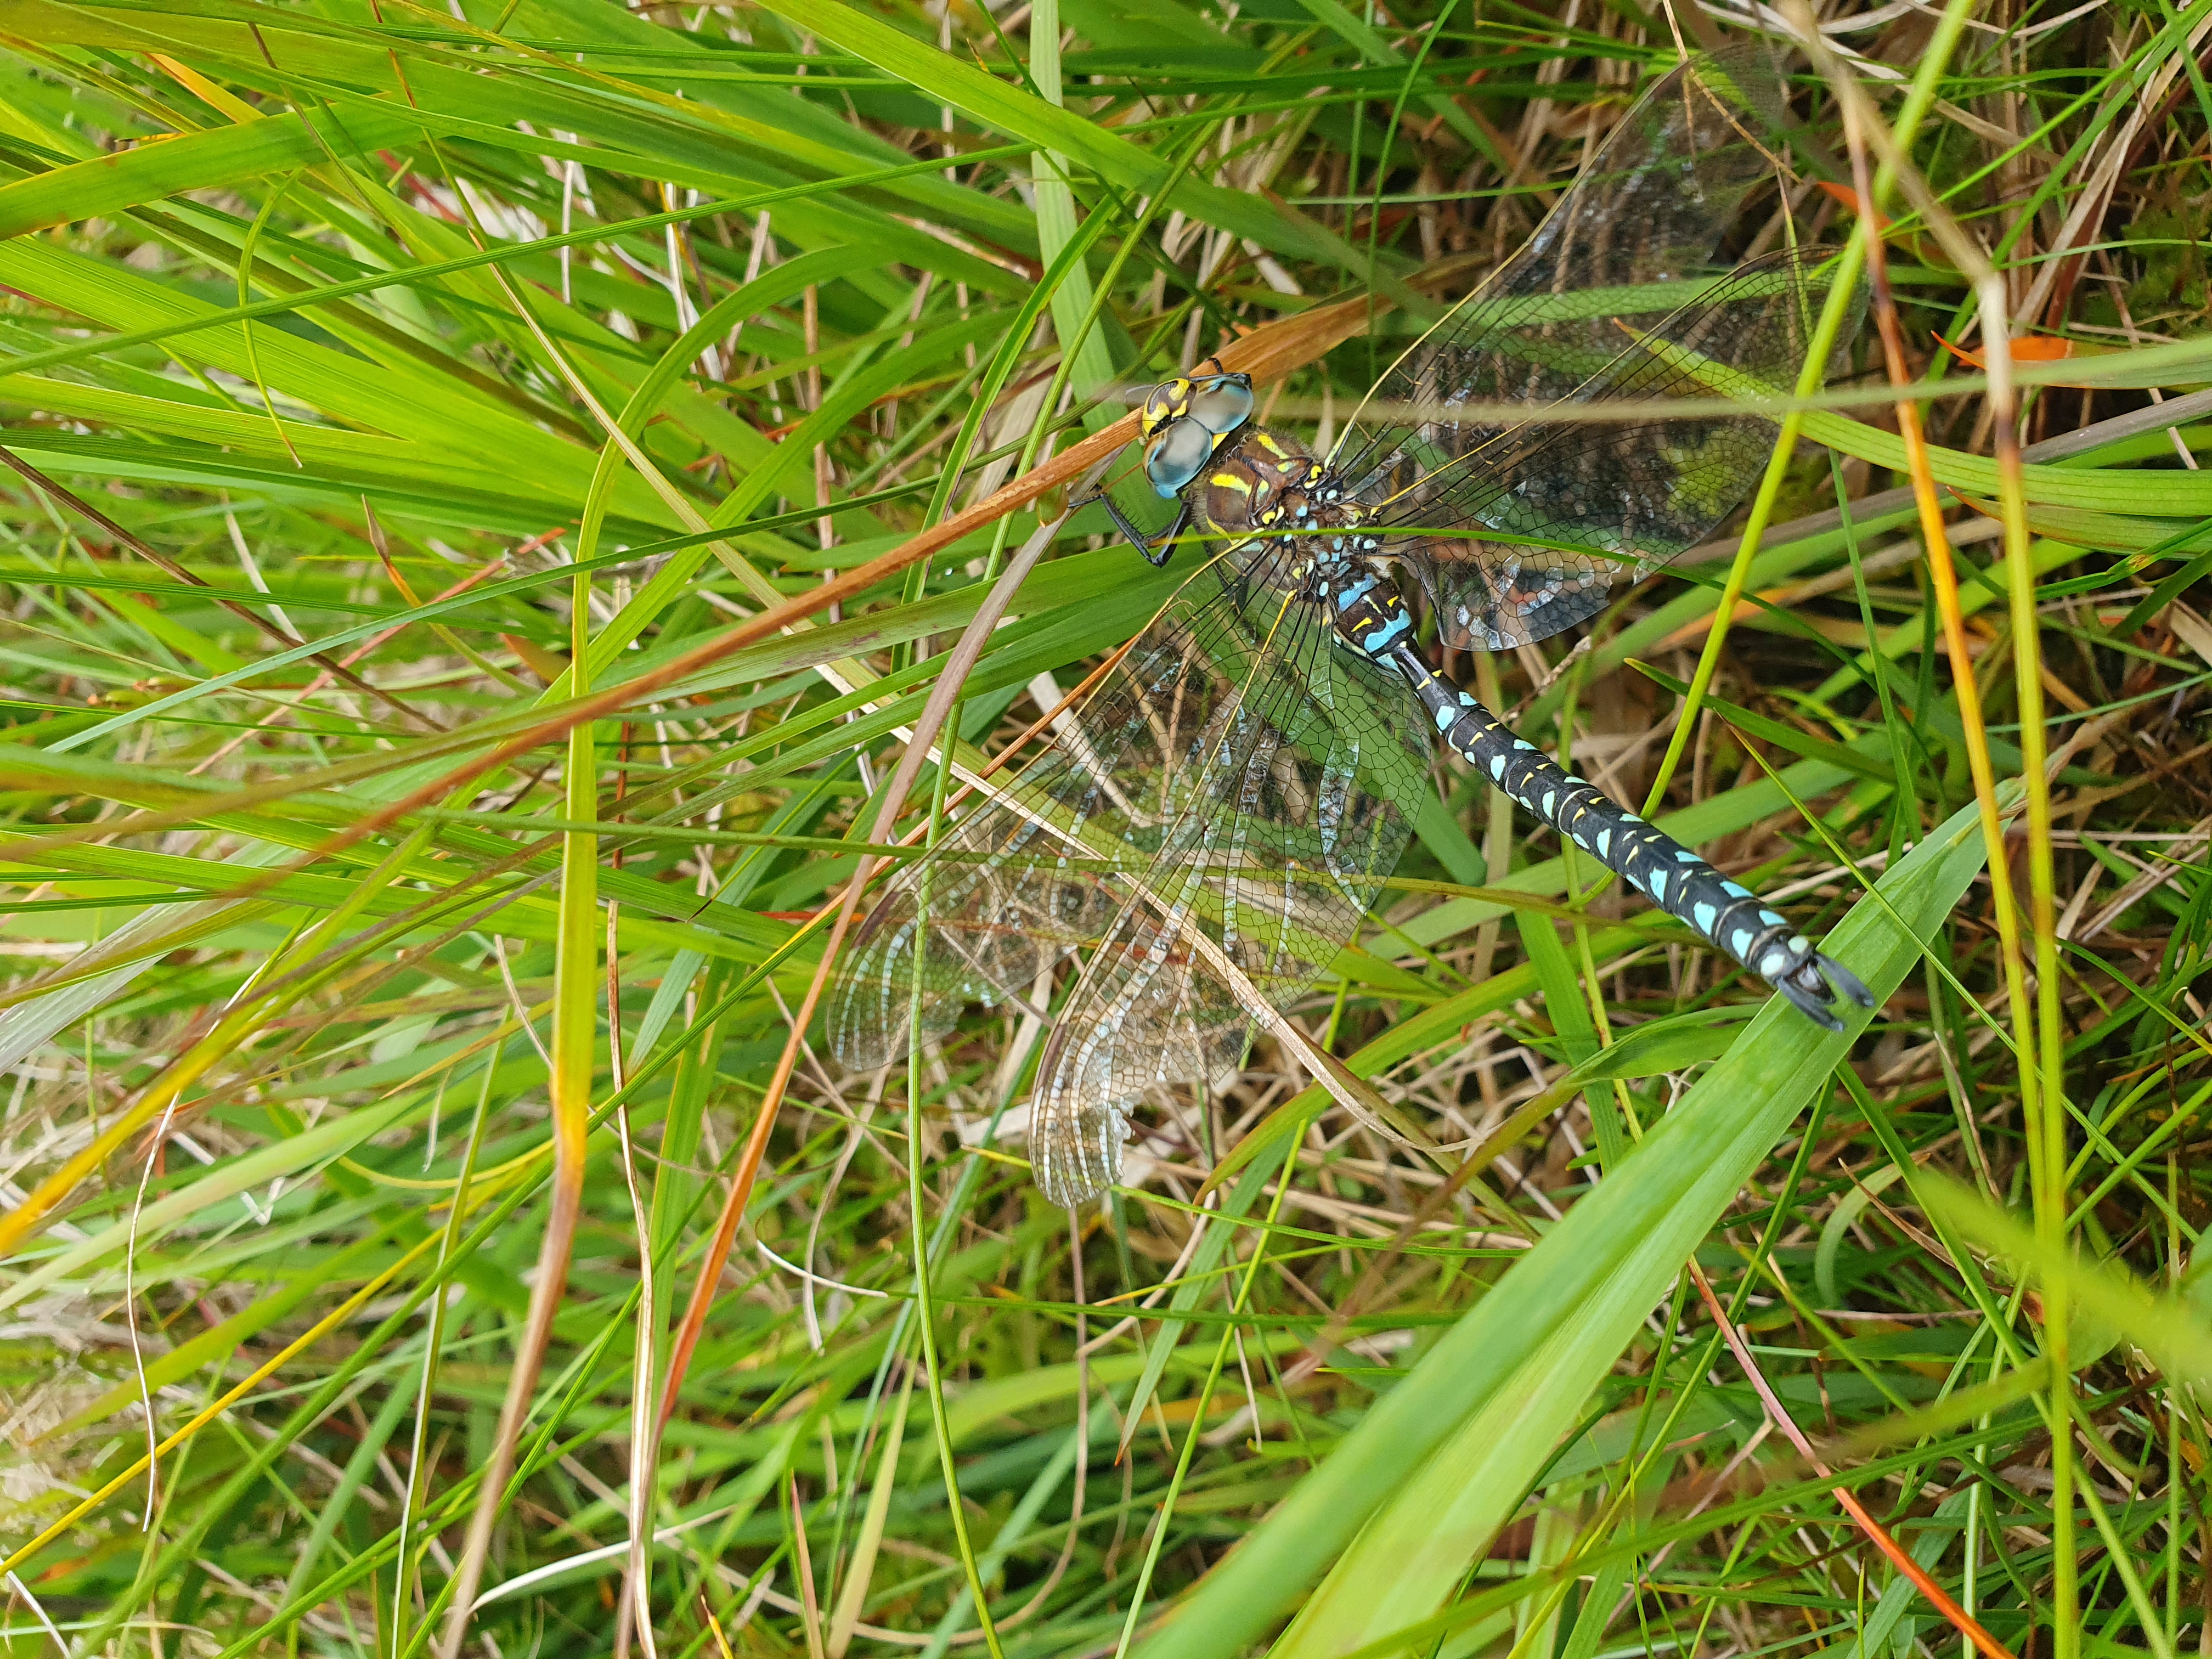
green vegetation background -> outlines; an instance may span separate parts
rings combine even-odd
[[[1341,1111],[1272,1038],[1231,1090],[1158,1103],[1112,1203],[1072,1223],[1029,1187],[1019,1129],[1036,1024],[981,1011],[908,1076],[851,1078],[810,1048],[769,1117],[762,1108],[898,745],[1004,562],[1065,505],[1067,480],[875,581],[865,569],[1123,412],[1112,393],[1241,338],[1279,349],[1288,419],[1358,396],[1421,271],[1457,293],[1525,235],[1644,76],[1691,45],[1807,27],[1803,10],[1272,0],[620,6],[601,0],[0,1],[0,549],[7,1115],[0,1150],[7,1644],[12,1654],[1951,1654],[1966,1638],[1839,1506],[1847,1492],[1957,1607],[2016,1654],[2212,1651],[2200,1228],[2212,801],[2206,291],[2212,2],[1821,7],[1819,27],[1911,161],[1876,188],[1961,588],[1930,580],[1874,331],[1853,345],[1860,398],[1808,413],[1757,546],[1705,549],[1571,641],[1456,667],[1542,742],[1639,802],[1673,732],[1689,733],[1662,820],[1800,915],[1887,999],[1863,1031],[1828,1039],[1650,915],[1560,862],[1557,843],[1450,765],[1387,907],[1297,1020],[1389,1101],[1397,1128]],[[1167,591],[1089,512],[1064,523],[965,684],[963,754],[994,750],[1140,627]],[[1796,52],[1800,176],[1743,231],[1842,242],[1859,231],[1838,91]],[[2020,348],[2027,465],[2008,473],[1978,360],[2000,313]],[[1375,328],[1321,361],[1328,300],[1373,293]],[[1975,792],[2011,823],[1993,890]],[[1732,568],[1753,601],[1713,630]],[[1947,622],[1977,670],[1962,709]]]

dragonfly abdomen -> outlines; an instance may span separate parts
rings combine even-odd
[[[1449,745],[1519,805],[1548,823],[1672,915],[1775,987],[1809,1016],[1831,1029],[1842,1029],[1833,1006],[1841,998],[1871,1006],[1871,996],[1855,976],[1820,952],[1783,915],[1663,831],[1617,804],[1590,783],[1568,773],[1540,749],[1516,736],[1489,709],[1431,668],[1418,652],[1401,646],[1388,659],[1409,682]]]
[[[1389,660],[1395,651],[1412,641],[1413,616],[1395,581],[1385,573],[1356,555],[1346,555],[1330,544],[1345,543],[1353,538],[1340,535],[1307,538],[1309,545],[1318,542],[1325,550],[1309,578],[1311,596],[1324,606],[1333,629],[1346,644],[1378,662]]]

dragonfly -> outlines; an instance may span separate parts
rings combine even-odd
[[[1048,1200],[1074,1207],[1116,1182],[1131,1115],[1148,1090],[1171,1084],[1221,1087],[1237,1073],[1257,1020],[1312,991],[1386,888],[1431,785],[1431,744],[1439,740],[1511,799],[1830,1030],[1870,993],[1776,908],[1532,744],[1433,665],[1419,645],[1408,586],[1419,590],[1445,645],[1498,652],[1547,638],[1597,615],[1613,591],[1702,541],[1752,489],[1772,453],[1776,425],[1739,396],[1794,385],[1834,264],[1831,252],[1791,248],[1710,276],[1722,238],[1777,167],[1781,83],[1762,58],[1741,48],[1684,61],[1631,106],[1526,246],[1394,362],[1326,456],[1257,422],[1252,380],[1214,361],[1152,388],[1139,414],[1144,477],[1176,514],[1154,536],[1102,496],[1122,536],[1157,565],[1200,532],[1200,561],[1079,713],[1062,712],[1049,746],[896,876],[848,943],[828,1006],[828,1037],[847,1067],[871,1071],[949,1033],[970,1004],[1044,1010],[1063,962],[1079,960],[1039,1060],[1027,1131],[1034,1176]]]

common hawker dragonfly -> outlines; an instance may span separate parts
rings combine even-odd
[[[1662,77],[1628,112],[1524,248],[1406,351],[1326,455],[1255,423],[1250,379],[1218,367],[1154,388],[1141,411],[1145,476],[1178,511],[1164,534],[1148,536],[1114,510],[1127,538],[1156,563],[1194,538],[1195,568],[1093,699],[1040,758],[896,878],[848,945],[830,1006],[830,1038],[848,1066],[872,1069],[949,1030],[965,1004],[1049,1000],[1056,965],[1082,957],[1039,1063],[1028,1136],[1036,1181],[1050,1200],[1077,1206],[1116,1180],[1130,1110],[1150,1087],[1219,1079],[1240,1065],[1261,998],[1281,1007],[1309,991],[1356,931],[1406,846],[1437,737],[1510,797],[1829,1028],[1846,1004],[1871,1005],[1863,984],[1754,894],[1554,762],[1435,669],[1420,647],[1401,576],[1422,592],[1447,645],[1496,651],[1544,639],[1595,615],[1614,589],[1701,541],[1747,495],[1773,451],[1775,424],[1752,407],[1713,416],[1709,400],[1784,394],[1796,380],[1833,264],[1831,252],[1789,250],[1709,276],[1717,246],[1778,161],[1779,84],[1761,58],[1742,49],[1687,62]],[[1649,410],[1656,400],[1708,399],[1704,415]],[[1605,404],[1646,406],[1607,422]]]

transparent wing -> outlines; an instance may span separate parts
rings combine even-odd
[[[1182,592],[1050,754],[1029,769],[1010,796],[964,819],[931,856],[902,873],[858,936],[831,1001],[831,1040],[848,1065],[875,1066],[904,1052],[918,979],[925,1034],[941,1036],[965,1002],[1024,994],[1069,949],[1091,952],[1042,1058],[1030,1142],[1040,1186],[1052,1201],[1072,1206],[1101,1192],[1117,1175],[1129,1108],[1146,1086],[1214,1079],[1237,1063],[1252,1023],[1248,996],[1279,1003],[1300,995],[1347,939],[1404,848],[1409,817],[1426,785],[1419,708],[1395,678],[1333,646],[1317,611],[1217,562]],[[929,927],[915,927],[923,887],[928,887]]]
[[[1768,393],[1793,385],[1828,256],[1790,252],[1741,267],[1717,283],[1705,271],[1751,191],[1777,170],[1783,105],[1780,79],[1755,46],[1696,58],[1663,77],[1622,118],[1577,183],[1521,252],[1395,364],[1337,451],[1337,468],[1382,527],[1462,532],[1416,543],[1389,539],[1431,592],[1447,643],[1495,649],[1545,637],[1595,613],[1609,588],[1698,542],[1750,489],[1771,442],[1772,425],[1754,415],[1716,421],[1635,417],[1604,427],[1589,422],[1593,404],[1725,396],[1729,384]],[[1574,404],[1580,421],[1540,416]],[[1486,541],[1486,527],[1515,540]],[[1530,412],[1504,419],[1501,404]]]
[[[1557,400],[1619,353],[1619,338],[1605,338],[1618,315],[1664,315],[1691,301],[1711,277],[1715,251],[1753,191],[1776,173],[1784,106],[1780,77],[1759,46],[1746,45],[1692,58],[1659,79],[1620,118],[1572,185],[1523,246],[1402,356],[1382,377],[1337,445],[1333,464],[1355,486],[1391,472],[1431,425],[1451,423],[1448,412],[1417,413],[1475,395],[1456,368],[1497,362],[1492,393]],[[1576,347],[1598,342],[1595,361],[1576,361]]]
[[[1032,1109],[1031,1149],[1040,1187],[1052,1200],[1070,1206],[1097,1194],[1116,1177],[1129,1105],[1153,1085],[1214,1081],[1239,1064],[1256,1001],[1282,1007],[1303,994],[1349,939],[1402,852],[1425,780],[1425,733],[1418,705],[1398,678],[1335,643],[1316,607],[1297,604],[1271,635],[1255,625],[1217,638],[1211,665],[1192,665],[1174,734],[1176,821],[1141,882],[1130,890],[1061,1016],[1042,1060]]]
[[[1447,642],[1493,650],[1547,637],[1596,613],[1614,583],[1633,580],[1704,540],[1750,491],[1765,465],[1777,434],[1773,420],[1752,408],[1723,417],[1601,419],[1606,404],[1648,405],[1675,399],[1777,398],[1792,392],[1834,270],[1832,250],[1791,250],[1748,264],[1710,287],[1697,302],[1662,319],[1607,319],[1609,358],[1553,411],[1501,429],[1442,421],[1427,432],[1413,483],[1379,502],[1374,521],[1382,527],[1445,533],[1386,538],[1386,546],[1415,572],[1434,602]],[[1449,366],[1473,397],[1494,398],[1493,364]]]
[[[1171,678],[1192,647],[1191,635],[1210,630],[1205,607],[1186,607],[1180,593],[1087,704],[1063,714],[1042,754],[1002,784],[1003,793],[959,817],[926,857],[903,867],[890,882],[842,955],[829,1005],[827,1031],[834,1051],[848,1067],[869,1070],[906,1054],[918,1016],[921,1039],[933,1042],[951,1031],[964,1006],[1024,998],[1068,951],[1101,938],[1118,906],[1115,878],[1141,871],[1161,840],[1163,819],[1148,784],[1164,768],[1152,709],[1154,696],[1171,694]]]

